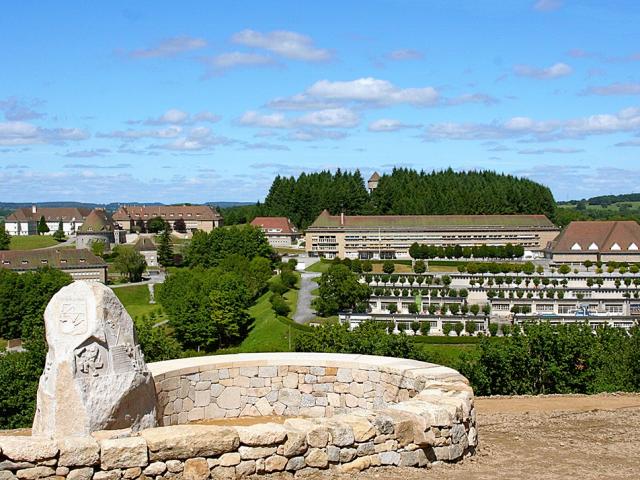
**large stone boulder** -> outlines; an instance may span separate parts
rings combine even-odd
[[[130,428],[134,431],[156,426],[156,402],[154,380],[147,367],[136,337],[132,320],[112,290],[101,283],[78,281],[63,288],[52,298],[45,311],[46,337],[49,349],[43,374],[40,379],[37,397],[37,408],[33,425],[33,435],[56,437],[75,435],[88,435],[93,431]]]

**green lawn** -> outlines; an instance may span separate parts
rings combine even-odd
[[[239,352],[259,352],[282,351],[289,351],[289,335],[292,342],[296,332],[304,327],[299,326],[289,319],[282,318],[277,318],[271,307],[270,300],[271,292],[267,292],[261,296],[253,306],[249,310],[250,315],[255,319],[254,323],[247,337],[241,344],[239,348]],[[297,307],[298,289],[292,289],[285,293],[284,297],[291,309],[290,318],[294,315]]]
[[[154,310],[160,320],[160,316],[161,308],[159,304],[149,304],[149,291],[147,285],[135,285],[137,286],[124,287],[113,289],[114,292],[123,304],[132,318],[140,317],[143,315],[150,315]]]
[[[29,236],[11,236],[10,250],[30,250],[53,246],[59,243],[52,236],[38,235],[33,235]]]
[[[321,260],[307,267],[305,270],[311,272],[322,273],[326,272],[329,268],[331,264],[332,263],[328,260],[322,259]]]

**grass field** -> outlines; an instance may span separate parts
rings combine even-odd
[[[11,236],[10,250],[30,250],[53,246],[59,244],[52,236],[40,235],[33,235],[29,236]]]
[[[147,285],[135,285],[137,286],[124,287],[113,289],[114,292],[123,304],[129,314],[133,318],[140,317],[144,315],[149,315],[155,311],[159,320],[162,320],[161,307],[157,304],[149,304],[149,291]]]
[[[249,314],[255,319],[252,327],[247,337],[241,344],[238,351],[243,353],[258,352],[265,352],[290,351],[290,339],[292,341],[299,327],[291,324],[285,320],[277,318],[271,306],[270,300],[271,292],[267,292],[260,297],[256,303],[249,310]],[[298,290],[290,290],[283,296],[291,308],[291,316],[295,313],[298,294]]]
[[[329,268],[332,262],[322,259],[321,260],[309,266],[304,270],[310,272],[322,273],[326,272]]]

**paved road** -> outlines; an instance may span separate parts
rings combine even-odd
[[[316,316],[315,312],[310,305],[313,298],[312,291],[318,287],[318,284],[313,279],[318,277],[322,274],[313,272],[301,272],[301,286],[298,295],[297,308],[294,317],[295,322],[302,324],[314,319]]]

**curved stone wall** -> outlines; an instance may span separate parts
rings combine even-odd
[[[133,434],[129,432],[99,432],[88,438],[66,438],[54,440],[34,437],[0,436],[0,480],[28,480],[52,476],[65,477],[69,480],[131,480],[148,476],[158,480],[184,477],[193,480],[215,478],[234,479],[257,473],[309,471],[332,468],[347,472],[380,465],[392,465],[424,467],[435,461],[455,461],[474,453],[477,442],[473,393],[466,379],[453,369],[415,361],[362,355],[267,353],[190,358],[149,364],[156,382],[160,427]],[[184,423],[205,419],[272,415],[291,417],[247,426],[189,425]]]

